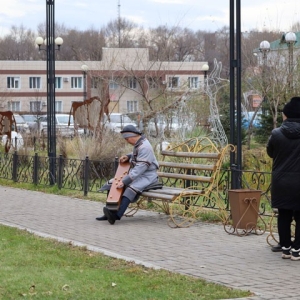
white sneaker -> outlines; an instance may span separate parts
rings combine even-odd
[[[291,247],[285,248],[286,247],[282,247],[282,257],[283,259],[287,259],[291,258],[292,254],[291,256]]]
[[[298,261],[296,260],[300,260],[300,249],[297,250],[293,248],[291,250],[291,260]]]

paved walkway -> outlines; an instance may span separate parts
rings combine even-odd
[[[300,299],[299,279],[300,262],[281,259],[281,254],[272,252],[266,242],[267,233],[261,236],[252,235],[241,237],[227,234],[221,225],[195,223],[192,227],[184,229],[172,229],[167,224],[167,217],[163,214],[140,211],[132,218],[124,218],[113,226],[106,222],[95,221],[95,217],[101,215],[103,204],[95,202],[0,186],[0,223],[11,226],[29,230],[41,236],[52,237],[61,241],[72,242],[76,245],[85,245],[91,250],[98,251],[111,256],[128,260],[150,267],[167,269],[176,272],[201,278],[233,288],[249,290],[257,295],[248,299]]]

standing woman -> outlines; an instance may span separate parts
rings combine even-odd
[[[273,159],[272,172],[271,192],[272,208],[278,208],[278,226],[279,242],[282,247],[282,258],[286,259],[290,258],[295,261],[300,259],[300,97],[294,97],[283,107],[283,122],[281,126],[273,130],[269,139],[266,150],[269,156]],[[291,239],[291,225],[294,218],[295,224],[295,238],[293,242]]]

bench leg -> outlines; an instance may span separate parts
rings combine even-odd
[[[133,217],[141,207],[142,205],[143,199],[139,199],[138,201],[130,204],[128,208],[126,214],[125,212],[124,216],[129,217]]]
[[[159,205],[157,206],[162,207],[155,202],[149,201],[149,199],[142,197],[140,197],[138,201],[130,204],[127,211],[125,215],[127,217],[132,217],[136,214],[139,209],[147,210],[149,208],[148,205],[149,202],[153,203],[155,205]]]
[[[185,228],[189,227],[195,222],[196,218],[196,211],[193,205],[193,202],[192,197],[184,197],[180,195],[173,201],[173,202],[169,204],[170,208],[170,217],[168,220],[168,225],[173,228]]]
[[[275,220],[277,220],[277,214],[278,213],[273,213],[270,220],[269,227],[269,233],[266,239],[267,242],[271,247],[279,243],[279,240],[276,236],[275,238],[275,233],[278,231],[274,232],[274,226],[277,228],[277,221],[276,222],[276,226],[274,223]]]
[[[269,233],[266,239],[267,243],[272,247],[277,245],[278,243],[279,245],[279,239],[278,234],[277,223],[278,213],[276,212],[274,212],[271,217],[269,225]],[[292,239],[293,241],[295,234],[295,223],[293,222],[291,227],[292,233],[291,231]],[[275,222],[276,220],[276,224],[274,224]]]

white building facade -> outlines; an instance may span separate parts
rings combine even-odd
[[[103,61],[56,61],[55,68],[55,105],[57,113],[69,113],[73,101],[83,101],[85,93],[87,99],[96,96],[100,98],[109,97],[109,111],[127,113],[141,111],[143,99],[152,92],[159,88],[169,92],[179,92],[183,90],[198,90],[203,87],[204,75],[203,66],[207,62],[171,62],[149,61],[148,49],[122,48],[103,48]],[[45,61],[0,61],[0,111],[10,110],[14,112],[24,113],[47,112],[47,78]],[[85,73],[81,70],[82,64],[88,67]]]

